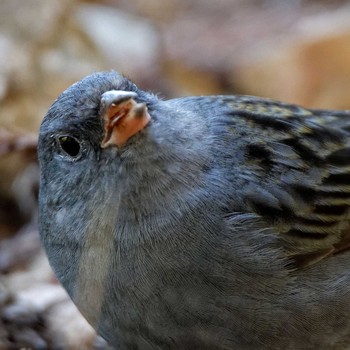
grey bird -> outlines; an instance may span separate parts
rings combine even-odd
[[[141,89],[119,73],[112,71],[92,74],[71,86],[53,103],[41,125],[39,142],[40,178],[39,213],[40,235],[54,272],[88,322],[116,349],[239,349],[349,349],[350,342],[350,111],[312,110],[290,104],[249,96],[202,96],[163,100]]]

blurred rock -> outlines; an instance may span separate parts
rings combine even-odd
[[[41,244],[40,242],[36,224],[32,223],[25,226],[17,232],[15,236],[6,239],[0,240],[0,273],[7,273],[21,267],[25,267],[27,263],[31,261],[41,249]]]
[[[260,56],[256,55],[249,57],[232,71],[232,79],[242,92],[259,95],[301,104],[308,107],[325,108],[350,109],[350,20],[350,5],[340,9],[310,17],[303,17],[295,23],[293,33],[284,36],[285,39],[283,45],[270,45],[269,51]]]
[[[49,334],[56,348],[76,350],[82,350],[93,349],[96,342],[101,350],[108,348],[107,343],[102,340],[96,340],[96,333],[83,317],[81,315],[74,305],[70,300],[66,299],[60,303],[56,303],[53,307],[48,310],[47,309],[46,318],[50,332]]]
[[[2,77],[2,109],[0,117],[0,125],[15,125],[26,130],[36,131],[42,114],[48,103],[41,98],[46,96],[42,89],[37,57],[42,47],[51,43],[61,23],[62,18],[69,5],[69,1],[65,0],[29,0],[24,2],[19,0],[2,0],[0,7],[0,44],[9,43],[1,54],[6,55],[0,64],[0,72],[7,72]]]
[[[34,212],[36,212],[36,196],[38,180],[38,168],[36,162],[36,157],[37,135],[26,133],[16,130],[10,130],[0,126],[0,239],[7,236],[8,234],[16,232],[19,228],[32,218]]]
[[[7,286],[0,280],[0,349],[3,350],[22,349],[43,350],[48,349],[48,344],[40,332],[43,326],[43,321],[38,311],[31,304],[16,298],[15,294],[11,292],[9,287]],[[5,298],[1,297],[5,294]]]
[[[29,265],[26,270],[15,272],[7,276],[0,277],[0,349],[17,349],[25,347],[35,350],[50,349],[62,349],[79,350],[98,349],[105,350],[110,349],[105,341],[98,337],[95,332],[72,303],[66,292],[57,282],[53,275],[45,254],[41,251]]]
[[[5,35],[4,33],[0,33],[0,62],[3,62],[0,65],[0,100],[4,98],[7,92],[9,85],[9,79],[10,81],[12,67],[11,66],[12,59],[15,55],[15,45],[11,42],[10,38]]]
[[[82,4],[76,7],[74,17],[84,34],[90,39],[103,61],[105,66],[114,68],[126,75],[135,77],[135,79],[141,82],[146,82],[154,79],[155,74],[159,72],[158,68],[159,48],[159,38],[152,24],[143,18],[129,15],[119,10],[105,6],[97,5]]]
[[[16,270],[9,274],[2,277],[3,280],[11,291],[15,291],[17,296],[33,288],[47,284],[57,284],[57,282],[50,267],[45,254],[43,250],[42,250],[36,254],[32,260],[27,263],[26,269]]]
[[[215,9],[213,4],[194,2],[195,11],[191,8],[175,20],[161,24],[165,53],[165,74],[173,84],[173,94],[189,94],[193,88],[194,93],[204,94],[216,92],[250,94],[280,99],[312,107],[333,108],[349,108],[350,75],[348,65],[349,59],[350,9],[348,5],[339,6],[323,3],[312,2],[307,6],[301,6],[300,1],[276,2],[272,5],[262,1],[254,6],[252,1],[242,3],[238,1],[230,5],[223,0],[224,7]],[[198,79],[206,84],[195,84]]]

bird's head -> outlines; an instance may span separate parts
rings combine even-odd
[[[140,90],[135,84],[116,72],[94,73],[74,84],[61,94],[50,108],[41,125],[38,149],[41,173],[39,203],[40,211],[39,215],[40,233],[55,271],[63,283],[70,269],[77,273],[75,264],[66,264],[73,257],[79,258],[91,245],[95,250],[106,245],[112,248],[111,239],[126,245],[159,234],[170,220],[175,226],[189,207],[196,205],[200,183],[204,183],[201,172],[207,165],[205,128],[207,124],[180,106],[163,101],[153,94]],[[105,253],[106,247],[100,250]]]

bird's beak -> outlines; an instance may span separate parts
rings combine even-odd
[[[110,90],[102,94],[101,99],[101,105],[100,114],[103,119],[105,135],[101,145],[102,149],[113,145],[117,146],[121,146],[127,142],[130,138],[145,127],[151,119],[145,103],[138,103],[133,99],[137,97],[136,93],[129,91]]]

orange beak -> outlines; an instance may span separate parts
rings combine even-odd
[[[144,129],[151,119],[145,103],[138,103],[133,99],[137,97],[135,92],[113,90],[103,93],[101,99],[101,117],[103,118],[104,124],[105,135],[100,147],[105,148],[114,145],[119,147],[123,145],[133,136],[140,131]]]

